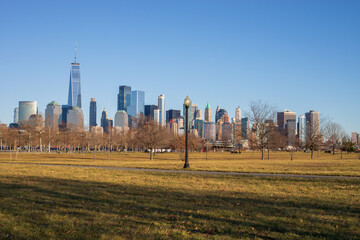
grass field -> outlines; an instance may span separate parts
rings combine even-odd
[[[358,154],[344,154],[342,159],[339,154],[334,155],[325,153],[320,153],[319,158],[315,152],[314,160],[310,158],[310,153],[306,153],[300,152],[294,153],[294,160],[290,160],[290,154],[282,152],[271,153],[270,159],[260,160],[260,153],[246,152],[241,154],[221,153],[214,153],[212,152],[208,154],[209,160],[206,160],[206,153],[189,153],[191,170],[225,171],[242,172],[275,173],[307,174],[322,175],[337,175],[360,176],[360,160]],[[0,162],[16,162],[39,163],[71,164],[78,165],[114,166],[121,167],[156,168],[161,169],[182,169],[183,163],[178,153],[167,153],[157,154],[153,160],[149,160],[148,154],[142,153],[119,153],[113,152],[108,160],[108,153],[97,153],[95,160],[93,154],[77,154],[71,153],[65,154],[48,154],[44,153],[34,154],[21,153],[16,155],[14,153],[11,160],[9,153],[0,153]]]
[[[236,176],[218,176],[119,171],[113,170],[24,165],[2,165],[0,167],[0,239],[220,239],[360,239],[360,180],[326,180],[242,177]]]

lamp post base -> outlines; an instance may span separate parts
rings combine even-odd
[[[183,168],[190,168],[190,166],[188,162],[185,163]]]

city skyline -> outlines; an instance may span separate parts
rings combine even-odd
[[[91,22],[90,16],[98,6],[85,6],[90,15],[82,11],[78,14],[84,18],[74,29],[69,29],[70,21],[57,14],[52,14],[56,5],[36,3],[32,6],[25,2],[21,4],[5,3],[0,18],[10,23],[0,28],[5,33],[1,49],[2,55],[0,67],[2,74],[1,101],[5,103],[0,109],[0,122],[8,124],[12,122],[13,112],[19,101],[37,101],[39,110],[44,115],[47,104],[53,100],[66,105],[69,79],[69,63],[73,61],[74,42],[78,42],[78,58],[82,64],[81,75],[82,107],[85,119],[89,119],[89,103],[92,96],[97,99],[98,109],[106,108],[111,118],[116,114],[117,88],[121,85],[128,85],[146,92],[145,105],[157,104],[158,94],[166,95],[166,110],[175,109],[182,110],[183,99],[188,96],[203,112],[208,101],[212,107],[213,116],[218,105],[229,113],[230,119],[234,117],[236,107],[240,106],[243,117],[251,100],[261,99],[277,106],[278,110],[290,109],[300,115],[314,109],[342,125],[348,133],[359,132],[360,111],[356,111],[357,90],[359,86],[359,31],[356,27],[359,17],[356,13],[360,4],[352,0],[345,6],[338,1],[333,1],[326,6],[319,3],[294,3],[270,4],[260,1],[256,4],[230,2],[226,5],[214,2],[206,4],[186,2],[182,5],[176,3],[151,6],[143,2],[141,8],[130,3],[116,5],[113,11],[107,7],[99,7],[103,11],[107,10],[116,19],[114,10],[127,9],[130,13],[123,13],[123,18],[129,21],[129,27],[122,25],[112,34],[109,30],[115,25],[111,24],[102,30],[99,26],[110,21],[102,14],[94,16],[100,23]],[[149,15],[147,7],[170,11],[173,17],[168,23],[162,20],[170,18],[166,11],[160,11],[159,16]],[[89,28],[106,33],[108,40],[93,38]],[[247,17],[256,26],[257,32],[242,20]],[[139,36],[153,29],[157,30],[144,39]],[[67,9],[65,4],[57,3],[56,10]],[[47,59],[41,63],[42,71],[36,71],[40,59]],[[190,4],[199,14],[186,9]],[[188,22],[180,23],[184,16],[189,16]],[[217,8],[226,12],[228,16],[218,13]],[[140,26],[149,21],[148,29]],[[173,10],[178,7],[184,12],[178,13]],[[210,23],[202,22],[201,17],[208,19]],[[182,34],[181,42],[174,39]],[[30,18],[23,27],[24,18]],[[157,43],[162,34],[165,39]],[[67,35],[63,39],[54,36]],[[320,11],[323,18],[316,17]],[[296,12],[298,18],[290,16]],[[125,30],[120,35],[117,30]],[[230,31],[233,26],[237,31]],[[32,31],[40,34],[30,34]],[[48,23],[41,20],[48,19]],[[290,12],[285,14],[282,10]]]

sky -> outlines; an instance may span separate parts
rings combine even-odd
[[[118,89],[120,85],[130,85],[132,89],[145,91],[145,104],[157,104],[157,96],[165,93],[165,109],[181,109],[186,95],[204,111],[207,102],[215,112],[217,106],[226,109],[232,118],[235,114],[235,108],[239,106],[244,117],[250,102],[260,99],[275,106],[280,111],[286,109],[296,112],[298,116],[312,109],[343,126],[349,135],[352,131],[360,132],[360,116],[359,101],[360,79],[360,1],[304,0],[271,1],[267,0],[229,1],[202,0],[180,1],[162,0],[150,1],[21,1],[0,1],[0,122],[8,124],[13,121],[13,111],[19,101],[34,100],[38,102],[39,112],[43,114],[48,103],[54,100],[62,104],[67,104],[70,69],[70,65],[74,60],[74,45],[78,46],[77,60],[81,66],[81,90],[85,124],[89,122],[89,106],[91,97],[97,98],[98,124],[102,111],[105,107],[111,119],[116,114]]]

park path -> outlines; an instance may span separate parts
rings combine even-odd
[[[55,164],[41,163],[32,163],[10,162],[0,162],[0,164],[28,165],[46,166],[65,167],[88,168],[106,169],[128,171],[154,172],[167,173],[173,173],[194,174],[217,175],[240,176],[266,177],[274,177],[293,178],[297,178],[320,179],[341,179],[356,180],[360,180],[360,177],[354,176],[342,176],[320,175],[304,175],[296,174],[262,173],[237,172],[227,172],[209,171],[187,170],[179,170],[159,169],[143,168],[121,167],[102,166],[84,165]]]

